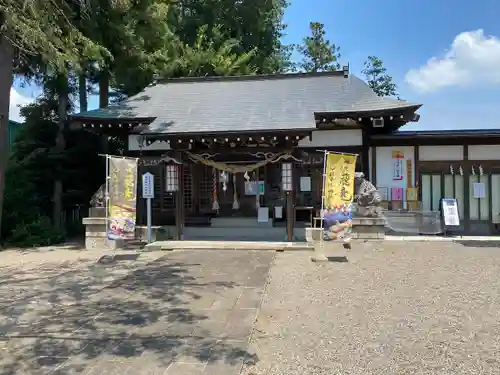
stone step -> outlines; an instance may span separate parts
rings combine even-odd
[[[214,228],[272,228],[272,222],[271,218],[268,223],[259,223],[256,218],[242,218],[238,217],[226,218],[221,218],[217,217],[211,219],[211,227]]]
[[[220,240],[243,241],[282,241],[286,239],[286,228],[282,227],[261,228],[249,227],[237,227],[215,228],[211,227],[205,228],[186,227],[184,230],[184,240]],[[305,241],[305,228],[294,228],[294,236],[297,241]]]
[[[148,245],[144,248],[151,251],[168,250],[249,250],[288,251],[292,250],[299,251],[310,251],[314,249],[313,245],[302,242],[262,242],[240,241],[158,241]]]
[[[184,229],[184,239],[188,240],[232,240],[236,241],[240,240],[261,241],[280,241],[284,240],[286,233],[285,228],[270,228],[266,227],[262,228],[248,227],[210,227],[206,228],[186,227]]]

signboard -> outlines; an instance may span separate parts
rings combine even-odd
[[[269,208],[267,207],[259,207],[258,210],[258,215],[257,219],[258,223],[267,223],[269,220]]]
[[[303,192],[310,192],[312,184],[311,183],[311,177],[307,176],[302,176],[304,177],[300,177],[300,191]]]
[[[478,183],[474,183],[473,186],[473,197],[478,199],[485,198],[486,196],[486,190],[485,183],[480,182]]]
[[[391,200],[394,201],[403,201],[403,188],[392,188],[391,191]]]
[[[108,182],[108,192],[109,196],[108,203],[108,238],[113,240],[120,239],[135,239],[136,211],[137,173],[137,159],[108,156],[109,169]]]
[[[454,198],[443,198],[441,203],[442,205],[442,213],[444,221],[444,226],[460,226],[460,221],[459,217],[457,200]]]
[[[154,197],[154,175],[148,172],[142,175],[142,198],[147,199],[153,199]]]
[[[264,195],[265,191],[265,182],[263,181],[245,181],[245,195],[249,196]]]
[[[406,161],[406,165],[407,183],[407,187],[409,188],[413,188],[413,168],[412,161],[411,159],[407,159]]]
[[[404,153],[400,151],[392,151],[392,168],[393,180],[403,180],[404,174]]]

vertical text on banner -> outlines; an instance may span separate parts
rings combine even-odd
[[[128,158],[109,157],[109,173],[108,192],[109,196],[108,207],[108,239],[135,239],[136,211],[137,179],[137,160]]]
[[[354,180],[356,161],[357,155],[351,155],[332,153],[326,153],[326,164],[323,190],[324,198],[324,208],[327,210],[345,210],[349,208],[354,196]]]
[[[393,180],[399,180],[399,181],[403,180],[404,176],[404,171],[403,173],[404,165],[404,153],[401,151],[392,151],[392,160],[393,176]]]

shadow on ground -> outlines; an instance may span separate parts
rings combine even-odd
[[[212,373],[220,375],[239,373],[244,360],[258,361],[256,357],[247,352],[248,340],[265,285],[272,254],[266,253],[241,252],[230,259],[215,254],[184,252],[161,258],[146,264],[132,258],[104,260],[93,262],[53,263],[30,269],[7,267],[0,268],[0,347],[2,354],[0,361],[0,375],[29,374],[52,374],[65,375],[86,373],[129,374],[147,370],[146,374],[172,374],[183,373],[182,369],[193,368],[204,374]],[[244,267],[238,267],[240,261]]]
[[[348,262],[348,258],[345,256],[330,256],[326,259],[330,262],[339,263],[343,263]]]
[[[477,247],[488,248],[500,248],[500,241],[482,241],[460,240],[456,240],[455,243],[459,244],[466,247],[472,247],[479,248]]]

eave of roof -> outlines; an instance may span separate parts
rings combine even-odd
[[[476,136],[483,137],[493,136],[497,137],[500,136],[500,129],[460,129],[458,130],[435,130],[429,131],[421,130],[413,131],[398,131],[393,133],[387,134],[374,135],[373,138],[381,139],[394,138],[419,138],[442,137],[472,137]]]
[[[181,134],[208,133],[312,130],[316,128],[315,114],[334,114],[339,117],[360,116],[380,116],[386,113],[416,111],[421,105],[393,99],[379,97],[361,80],[354,76],[344,77],[344,72],[325,72],[321,73],[307,73],[234,77],[213,77],[187,78],[168,80],[148,87],[141,93],[128,99],[116,106],[86,112],[71,116],[71,120],[88,123],[94,121],[109,122],[136,122],[140,119],[152,119],[141,133]]]

